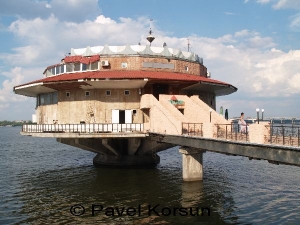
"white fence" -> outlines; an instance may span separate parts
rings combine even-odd
[[[22,126],[22,132],[35,133],[95,133],[116,132],[142,132],[143,130],[143,124],[137,124],[133,123],[131,124],[26,124]]]

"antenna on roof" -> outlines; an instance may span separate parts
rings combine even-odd
[[[151,47],[151,45],[152,41],[156,38],[152,36],[151,23],[153,20],[154,19],[150,19],[150,28],[149,35],[146,39],[149,41]]]
[[[189,38],[187,38],[188,44],[187,43],[188,48],[188,52],[190,52],[190,47]]]

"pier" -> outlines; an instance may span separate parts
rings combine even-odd
[[[184,181],[194,181],[203,179],[203,154],[208,151],[229,155],[247,157],[251,160],[266,160],[270,163],[279,165],[282,164],[296,166],[300,166],[300,125],[285,126],[283,125],[273,125],[267,122],[256,124],[252,124],[248,127],[251,132],[245,134],[241,133],[237,124],[215,124],[210,122],[198,123],[189,123],[181,122],[181,134],[171,134],[167,132],[156,132],[144,130],[145,124],[59,124],[51,125],[47,124],[29,125],[23,125],[22,130],[22,134],[31,136],[42,137],[54,137],[59,142],[100,154],[102,158],[97,155],[94,160],[100,160],[102,166],[109,162],[118,165],[118,159],[122,159],[122,165],[126,165],[126,160],[129,166],[133,162],[139,166],[146,162],[159,162],[159,158],[155,157],[156,153],[172,146],[180,146],[179,152],[182,154],[182,162],[183,168],[182,175]],[[134,157],[138,150],[141,152],[142,147],[144,156]],[[124,157],[124,150],[129,152]],[[164,146],[158,149],[157,146]],[[214,116],[220,116],[215,113]]]
[[[244,134],[237,123],[226,119],[216,111],[216,97],[235,93],[238,89],[231,84],[211,78],[211,74],[203,63],[203,59],[196,54],[171,48],[166,45],[159,47],[151,46],[151,42],[155,39],[150,32],[148,37],[149,45],[99,46],[71,49],[70,54],[62,59],[56,64],[47,66],[43,73],[43,78],[13,87],[15,93],[36,99],[35,113],[32,117],[33,125],[23,125],[21,135],[56,138],[58,142],[92,152],[97,153],[93,160],[94,166],[152,166],[161,162],[158,153],[174,146],[180,146],[183,168],[183,180],[188,181],[203,180],[203,153],[209,151],[232,155],[244,156],[250,159],[262,159],[277,164],[299,165],[300,128],[295,123],[280,126],[264,121],[251,124]]]

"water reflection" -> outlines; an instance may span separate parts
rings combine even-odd
[[[178,152],[178,148],[173,148],[159,153],[162,162],[154,169],[129,169],[95,168],[92,164],[92,159],[95,154],[57,143],[54,139],[46,138],[36,138],[20,136],[18,128],[0,128],[0,224],[133,224],[246,224],[250,222],[254,224],[299,224],[300,218],[299,212],[300,208],[300,168],[282,165],[278,166],[270,164],[265,161],[257,161],[237,156],[227,156],[208,152],[204,154],[204,182],[186,183],[182,181],[181,156]],[[160,209],[164,207],[193,207],[202,206],[211,208],[211,217],[158,216],[154,214],[148,215],[146,209],[150,205],[160,204]],[[104,213],[98,213],[93,217],[91,216],[92,204],[101,204],[105,207],[136,207],[140,204],[143,210],[142,216],[107,217]],[[82,216],[73,216],[70,212],[70,206],[80,204],[84,206],[86,210]]]
[[[203,182],[183,183],[181,175],[181,168],[177,166],[168,168],[163,165],[154,169],[143,168],[138,170],[134,169],[98,168],[91,166],[86,166],[69,169],[65,169],[43,172],[36,176],[28,177],[24,177],[21,182],[22,188],[16,195],[24,204],[20,212],[20,216],[28,214],[28,218],[23,219],[21,223],[31,223],[36,224],[49,223],[61,223],[70,224],[79,223],[92,224],[98,222],[109,224],[147,224],[151,223],[160,224],[199,224],[199,222],[204,222],[208,224],[226,224],[219,212],[219,201],[225,200],[223,195],[219,195],[217,202],[213,198],[205,197],[205,192],[209,191],[213,195],[213,193],[222,193],[223,191],[211,189],[204,191]],[[132,207],[136,208],[141,204],[141,215],[129,216],[120,216],[110,217],[105,215],[104,212],[96,212],[94,218],[92,215],[92,204],[102,205],[104,208],[109,207]],[[211,210],[211,216],[201,216],[197,217],[189,216],[172,215],[166,216],[162,215],[161,209],[165,207],[172,209],[178,207],[209,207]],[[80,204],[85,207],[85,213],[81,216],[73,216],[70,212],[70,207],[76,204]],[[222,205],[222,210],[232,211],[233,205]],[[157,210],[159,216],[154,212],[149,213],[149,208],[153,207],[158,204]],[[173,154],[172,150],[166,153]]]

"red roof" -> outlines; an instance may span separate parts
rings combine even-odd
[[[172,101],[177,101],[177,98],[173,95],[171,98]]]
[[[132,71],[124,71],[120,70],[116,71],[108,70],[103,70],[99,71],[92,71],[84,72],[68,73],[60,75],[54,76],[49,77],[23,84],[15,87],[19,87],[25,85],[43,82],[44,83],[56,82],[71,81],[76,81],[80,79],[144,79],[146,78],[150,80],[168,80],[179,81],[204,82],[217,84],[228,85],[227,83],[197,75],[193,75],[180,73],[168,72],[144,71],[138,71],[140,70]]]

